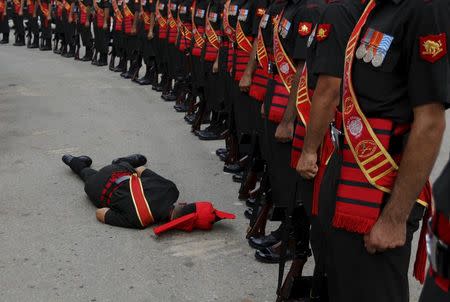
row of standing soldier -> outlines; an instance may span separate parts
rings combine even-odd
[[[23,17],[27,18],[28,46],[51,50],[51,21],[54,25],[54,52],[102,66],[108,65],[108,53],[110,48],[109,69],[141,85],[151,85],[167,101],[175,101],[174,110],[183,113],[194,134],[201,140],[225,140],[227,146],[217,150],[218,157],[225,162],[224,171],[233,174],[233,180],[240,183],[239,196],[248,206],[245,214],[250,220],[247,237],[257,260],[267,263],[280,263],[277,302],[308,297],[312,301],[409,301],[407,274],[413,235],[431,204],[430,188],[427,179],[439,148],[442,135],[443,112],[449,105],[448,84],[436,80],[449,78],[449,60],[446,46],[449,40],[449,8],[445,1],[391,0],[378,1],[338,0],[327,3],[322,0],[124,0],[75,1],[24,0],[11,2],[16,37],[14,45],[25,45]],[[422,134],[418,128],[422,120],[428,121],[428,148],[421,154],[423,162],[412,180],[397,170],[411,171],[411,164],[400,162],[403,155],[415,164],[417,156],[410,152],[415,140],[405,142],[407,137]],[[414,272],[417,279],[424,281],[424,234],[422,230]],[[3,43],[7,43],[9,34],[6,0],[0,0],[0,30],[3,34]],[[302,277],[302,267],[313,254],[315,266],[313,277]],[[281,221],[278,229],[266,234],[267,220]],[[285,261],[294,260],[283,283]],[[86,50],[83,58],[79,58],[80,36]],[[385,223],[393,213],[399,213],[399,221]],[[142,61],[146,66],[145,74],[139,78]],[[398,194],[409,195],[404,203]]]

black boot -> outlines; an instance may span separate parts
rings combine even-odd
[[[51,38],[47,38],[49,39],[44,39],[43,47],[40,49],[43,51],[48,51],[52,50],[51,42]]]
[[[98,55],[98,51],[96,50],[94,50],[94,53],[92,57],[91,64],[94,65],[98,65],[98,61],[97,59]]]
[[[61,54],[61,56],[65,56],[67,53],[67,44],[63,44],[61,48],[60,56]]]
[[[99,66],[99,67],[108,65],[107,58],[107,53],[100,53],[100,57],[98,61],[97,66]]]
[[[152,84],[152,90],[154,90],[160,92],[162,91],[163,78],[161,76],[161,81],[159,81],[159,74],[157,73],[156,72],[153,83]]]
[[[109,69],[110,71],[114,71],[115,67],[115,55],[111,55],[109,63]]]
[[[146,67],[146,71],[145,75],[141,78],[136,81],[141,85],[150,85],[152,82],[152,77],[154,66],[149,66],[147,63]]]
[[[75,57],[75,46],[71,44],[69,46],[69,51],[63,56],[67,58],[71,58]]]
[[[34,34],[33,36],[33,40],[31,46],[28,48],[34,49],[39,47],[39,34]],[[50,44],[51,46],[51,41]]]
[[[9,33],[3,33],[3,37],[1,41],[0,40],[0,44],[8,44],[9,42]]]
[[[18,34],[16,37],[16,42],[12,45],[17,46],[24,46],[25,44],[25,38],[23,34]]]
[[[27,42],[26,44],[27,48],[31,48],[32,42],[32,35],[30,31],[27,35]]]
[[[125,58],[126,57],[120,57],[120,59],[118,65],[115,67],[114,67],[112,71],[115,72],[119,72],[121,73],[125,71],[126,69],[126,62],[127,62]]]
[[[138,83],[139,76],[139,72],[141,67],[141,65],[140,61],[135,61],[134,66],[134,67],[131,74],[131,78],[130,78],[132,82]]]
[[[58,48],[59,46],[59,39],[57,34],[55,34],[54,43],[53,49],[53,53],[58,54],[59,50]]]
[[[161,84],[162,88],[162,92],[161,97],[162,98],[165,100],[172,87],[172,80],[167,74],[163,74],[162,78],[162,82]]]
[[[135,67],[136,66],[134,66],[132,61],[130,61],[130,65],[129,69],[124,72],[120,74],[120,76],[126,79],[130,79],[132,77],[133,71]]]
[[[92,61],[93,53],[92,48],[90,47],[86,47],[86,51],[84,57],[81,58],[81,61],[85,62]]]
[[[86,156],[78,156],[78,157],[68,154],[64,155],[63,154],[62,160],[65,164],[69,166],[75,173],[79,175],[81,171],[82,170],[91,166],[92,164],[92,160],[90,157]]]

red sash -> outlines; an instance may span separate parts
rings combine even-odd
[[[57,16],[60,20],[62,19],[63,5],[61,1],[56,1],[57,11]],[[42,3],[40,4],[41,10],[42,12]]]
[[[197,56],[201,56],[200,55],[201,50],[206,42],[202,36],[204,29],[203,27],[197,28],[195,21],[196,5],[196,1],[194,0],[192,7],[191,17],[192,21],[192,30],[194,37],[194,41],[195,41],[194,45],[193,54]],[[200,49],[200,52],[196,51],[194,53],[195,48],[196,48]]]
[[[32,16],[33,16],[35,9],[35,4],[33,0],[27,0],[28,12],[29,15]],[[1,9],[0,7],[0,11],[1,13]]]
[[[112,0],[112,6],[114,11],[115,25],[115,30],[118,31],[122,31],[123,17],[122,13],[119,8],[116,0]]]
[[[264,41],[264,39],[261,28],[261,23],[258,29],[257,44],[257,58],[260,65],[264,70],[268,70],[269,61],[268,59],[267,50]]]
[[[49,25],[49,21],[48,19],[50,15],[50,11],[48,5],[48,3],[44,3],[40,2],[39,4],[40,10],[41,10],[43,15],[45,16],[44,21],[44,26],[47,28]]]
[[[155,14],[157,22],[158,22],[160,28],[165,28],[167,25],[167,21],[161,14],[159,8],[160,4],[159,0],[158,0],[156,4]]]
[[[95,0],[92,2],[94,3],[94,7],[96,15],[96,20],[97,28],[103,29],[105,17],[104,10],[98,6]]]
[[[68,14],[70,13],[71,7],[71,6],[68,2],[64,1],[63,2],[63,6],[67,13]]]
[[[143,15],[142,15],[143,17],[144,27],[147,32],[150,28],[151,14],[151,12],[143,11]]]
[[[231,0],[229,0],[225,3],[223,13],[223,28],[225,33],[228,37],[228,38],[231,42],[235,42],[235,29],[229,24],[228,17],[229,11],[229,7],[231,3]]]
[[[240,23],[240,21],[237,21],[236,30],[236,37],[237,43],[241,50],[242,50],[249,54],[251,53],[252,49],[253,46],[251,41],[250,40],[245,34]]]
[[[385,193],[390,193],[394,185],[398,170],[398,164],[401,159],[401,154],[390,155],[387,151],[395,138],[399,139],[409,131],[409,125],[395,126],[391,120],[385,119],[367,119],[361,109],[354,91],[352,77],[352,70],[356,47],[362,29],[376,4],[375,0],[371,0],[356,25],[349,39],[345,55],[343,95],[342,109],[345,138],[343,156],[344,165],[341,170],[341,178],[338,188],[335,214],[332,226],[363,234],[368,233],[376,222],[381,212],[381,207],[385,200]],[[418,202],[426,206],[431,201],[431,189],[428,181],[425,187],[418,197]],[[415,263],[415,275],[417,279],[423,279],[420,271],[424,271],[423,263]],[[419,248],[415,261],[421,261],[424,251]]]
[[[144,194],[142,183],[139,177],[135,174],[132,174],[129,182],[130,186],[130,191],[134,206],[141,225],[145,227],[153,223],[154,219],[150,208],[147,200]]]
[[[83,26],[86,24],[87,18],[87,9],[86,5],[83,4],[81,0],[79,3],[80,7],[80,21]]]
[[[20,0],[13,0],[14,10],[15,13],[18,14],[21,8],[22,7],[21,2]]]
[[[283,13],[281,13],[280,18],[277,19],[275,24],[273,36],[273,45],[275,61],[279,74],[288,92],[290,92],[292,81],[296,72],[296,68],[289,57],[286,53],[281,42],[278,29]]]
[[[205,22],[206,22],[206,26],[205,31],[208,42],[216,49],[218,50],[220,45],[218,36],[216,32],[212,26],[210,21],[209,18],[209,8],[208,6],[207,14]]]
[[[167,10],[168,16],[167,20],[169,24],[170,29],[171,28],[175,28],[177,24],[176,23],[175,19],[174,18],[171,11],[171,1],[168,2]]]
[[[125,32],[127,34],[131,34],[134,20],[134,15],[131,11],[128,6],[124,0],[124,9],[123,7],[124,12]]]

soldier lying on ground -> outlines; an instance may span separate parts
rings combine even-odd
[[[112,164],[104,167],[98,171],[91,168],[92,162],[91,158],[87,156],[81,156],[63,155],[62,160],[85,182],[85,191],[92,203],[97,207],[96,216],[100,222],[115,226],[144,229],[151,224],[168,222],[154,229],[155,235],[171,229],[178,229],[189,231],[196,229],[210,230],[214,223],[222,219],[234,219],[235,215],[216,210],[210,202],[198,202],[190,204],[177,203],[179,192],[175,184],[143,166],[147,161],[144,155],[136,154],[113,160]]]

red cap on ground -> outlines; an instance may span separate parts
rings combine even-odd
[[[217,210],[213,206],[211,202],[202,201],[204,202],[195,202],[196,210],[194,213],[188,214],[173,220],[167,223],[154,228],[153,230],[156,235],[160,235],[160,234],[173,229],[181,230],[185,231],[190,232],[195,229],[206,230],[211,230],[214,223],[223,219],[235,219],[235,215],[233,214]]]

